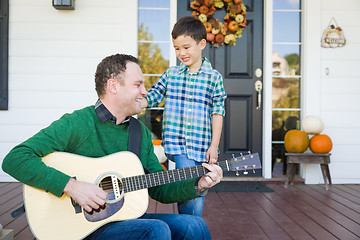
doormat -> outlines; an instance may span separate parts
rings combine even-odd
[[[208,190],[214,192],[273,192],[273,190],[264,183],[262,182],[250,182],[244,181],[246,182],[240,181],[223,181]]]

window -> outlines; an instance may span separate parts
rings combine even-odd
[[[1,0],[0,3],[0,60],[1,58],[0,65],[0,110],[7,110],[8,108],[8,38],[9,10],[9,1],[7,0]]]
[[[301,114],[300,103],[300,94],[301,74],[300,70],[301,46],[301,4],[300,0],[274,0],[273,9],[273,54],[272,59],[273,63],[272,92],[272,148],[273,175],[282,175],[286,173],[284,138],[287,131],[297,128],[297,124]]]
[[[149,89],[169,66],[170,58],[170,50],[172,46],[170,32],[170,0],[154,0],[150,1],[146,0],[138,0],[138,57],[140,61],[141,68],[144,74],[146,84],[145,85],[146,89]],[[161,139],[162,118],[163,110],[163,104],[159,104],[161,106],[145,110],[137,116],[139,117],[151,131],[154,139]]]

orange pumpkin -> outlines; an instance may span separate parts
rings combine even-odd
[[[310,150],[314,153],[329,153],[332,149],[332,147],[333,145],[330,137],[324,134],[317,134],[319,135],[314,135],[310,140]]]
[[[222,43],[224,40],[224,35],[220,34],[217,34],[215,37],[215,42],[218,43]]]
[[[233,32],[237,31],[239,27],[239,24],[235,21],[231,21],[228,25],[228,29]]]
[[[209,10],[207,6],[203,5],[201,7],[200,5],[199,12],[202,14],[206,14]]]
[[[285,148],[287,152],[292,153],[302,153],[306,151],[309,146],[309,138],[308,134],[300,130],[290,130],[285,134],[284,141]]]
[[[216,36],[212,33],[207,33],[207,41],[211,42],[214,41],[215,37]]]

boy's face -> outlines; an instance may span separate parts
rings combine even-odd
[[[189,67],[191,73],[192,72],[197,72],[201,66],[202,62],[202,51],[206,46],[206,41],[207,40],[203,39],[198,43],[190,36],[181,35],[174,39],[173,38],[173,43],[175,50],[177,58],[184,64]]]

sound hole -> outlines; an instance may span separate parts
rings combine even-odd
[[[107,196],[108,203],[115,202],[121,199],[123,195],[123,184],[121,180],[118,176],[114,175],[109,175],[107,176],[103,176],[98,184],[98,186],[104,190],[108,195]]]
[[[120,175],[114,172],[107,172],[98,177],[96,181],[95,180],[95,184],[101,188],[108,194],[105,206],[97,211],[95,210],[90,213],[83,211],[86,219],[90,222],[97,222],[105,219],[115,214],[121,209],[124,204],[125,199],[124,198],[124,194],[122,181]]]

